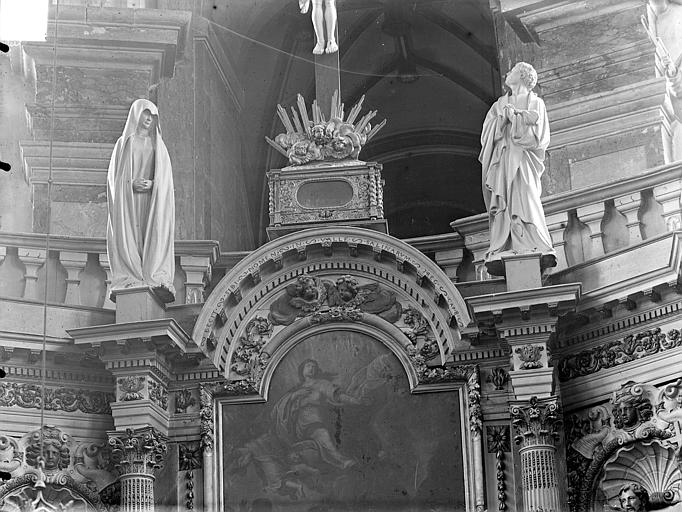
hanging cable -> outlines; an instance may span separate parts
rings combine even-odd
[[[50,118],[49,154],[47,189],[46,223],[44,276],[43,303],[42,345],[41,376],[41,397],[40,420],[40,451],[41,467],[40,478],[42,478],[42,468],[44,464],[44,437],[45,415],[46,383],[46,345],[47,331],[48,297],[50,266],[49,262],[50,254],[51,202],[53,164],[54,121],[55,113],[56,81],[57,43],[58,32],[59,0],[55,0],[54,27],[53,54],[52,59],[52,84]]]

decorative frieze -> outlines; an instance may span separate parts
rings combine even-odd
[[[576,354],[572,354],[560,360],[558,370],[560,380],[565,381],[578,377],[589,375],[603,369],[615,367],[632,361],[648,357],[654,354],[682,346],[682,337],[680,329],[672,329],[664,334],[659,327],[632,335],[629,335],[620,340],[604,344]]]
[[[23,408],[70,412],[78,411],[89,414],[111,414],[110,402],[115,398],[113,394],[96,391],[71,388],[56,388],[44,387],[44,401],[42,387],[35,384],[2,382],[0,386],[0,406],[5,407],[17,406]]]

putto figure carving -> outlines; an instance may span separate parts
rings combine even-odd
[[[112,290],[145,285],[151,286],[163,302],[172,302],[176,293],[173,286],[174,272],[174,195],[170,157],[161,136],[157,107],[149,100],[139,99],[132,103],[123,133],[116,143],[110,161],[107,180],[108,206],[107,251],[112,273]]]
[[[312,1],[312,11],[311,15],[316,38],[316,44],[313,50],[313,54],[320,55],[324,53],[332,54],[338,51],[338,45],[336,39],[336,31],[337,17],[336,0],[299,0],[299,6],[301,14],[307,14],[310,9],[310,5]],[[326,37],[326,46],[325,43],[325,35]]]
[[[498,99],[490,109],[484,122],[481,138],[482,149],[479,158],[482,165],[482,177],[483,193],[490,223],[490,247],[485,257],[488,272],[494,275],[504,274],[501,258],[506,255],[534,252],[543,254],[542,267],[556,266],[556,259],[541,203],[541,177],[544,171],[545,152],[550,140],[549,124],[544,103],[532,90],[537,83],[537,73],[530,64],[520,62],[515,65],[507,75],[505,82],[511,92]]]

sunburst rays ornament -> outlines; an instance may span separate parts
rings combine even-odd
[[[299,94],[297,100],[298,112],[292,105],[290,117],[285,108],[278,104],[277,113],[287,132],[276,136],[274,140],[265,137],[266,141],[289,160],[290,165],[298,166],[317,161],[330,161],[357,160],[362,147],[370,140],[386,125],[386,119],[373,127],[369,122],[377,115],[377,111],[369,111],[357,122],[365,97],[360,99],[345,117],[344,104],[340,101],[338,90],[333,93],[329,118],[325,117],[315,99],[312,105],[312,119],[310,119],[303,95]]]

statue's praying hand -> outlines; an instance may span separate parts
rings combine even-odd
[[[299,0],[299,5],[301,13],[306,15],[309,10],[312,1],[312,11],[311,15],[316,38],[316,44],[313,50],[314,54],[319,55],[326,53],[330,54],[338,51],[338,45],[336,39],[336,29],[337,19],[336,0]]]

